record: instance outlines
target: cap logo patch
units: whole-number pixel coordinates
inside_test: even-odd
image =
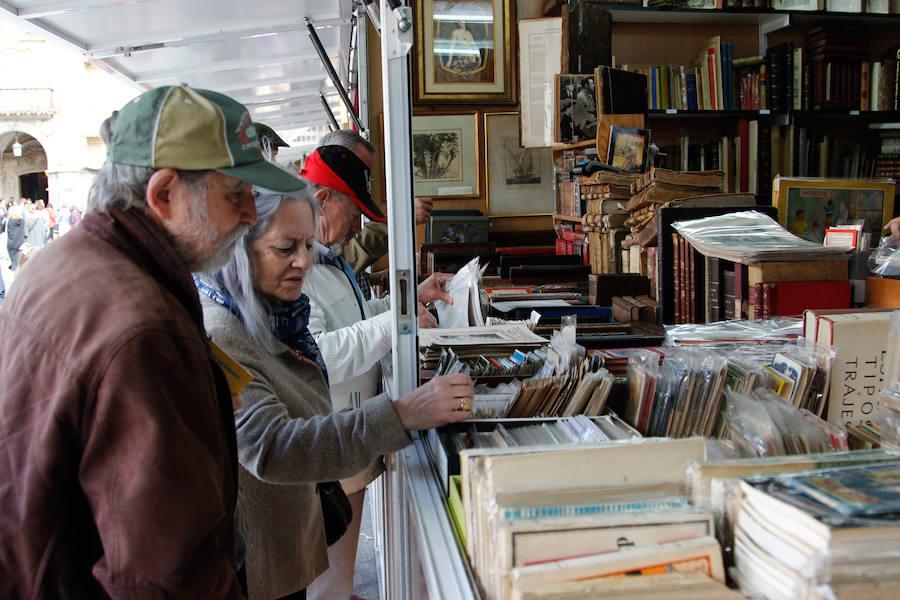
[[[237,130],[236,135],[239,141],[243,142],[243,149],[247,149],[249,147],[259,147],[258,142],[250,140],[247,136],[249,127],[251,127],[250,117],[248,113],[245,113]],[[255,128],[253,132],[255,135]]]

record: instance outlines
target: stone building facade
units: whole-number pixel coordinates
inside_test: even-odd
[[[59,207],[64,204],[84,209],[88,190],[94,174],[105,160],[105,147],[99,136],[99,126],[106,117],[139,93],[138,89],[87,62],[77,53],[42,39],[5,20],[0,20],[0,115],[0,200],[21,196],[44,199]]]

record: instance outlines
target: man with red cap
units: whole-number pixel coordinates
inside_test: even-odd
[[[360,230],[360,215],[365,214],[370,220],[385,223],[386,217],[372,199],[369,190],[369,169],[353,152],[341,146],[329,145],[318,148],[309,155],[300,174],[321,204],[316,229],[318,262],[307,271],[304,291],[310,299],[309,330],[316,339],[330,376],[332,405],[335,411],[353,407],[352,398],[358,397],[361,402],[376,395],[380,384],[379,361],[389,353],[392,344],[390,298],[366,300],[358,287],[354,271],[341,256],[343,248]],[[329,548],[329,571],[319,577],[328,579],[328,597],[349,598],[352,593],[353,574],[365,488],[383,469],[380,461],[363,472],[342,482],[353,508],[354,517],[344,536]],[[452,302],[452,297],[441,288],[453,275],[436,273],[418,286],[418,300],[426,303],[436,299]],[[436,323],[431,315],[420,307],[419,327],[435,327]]]

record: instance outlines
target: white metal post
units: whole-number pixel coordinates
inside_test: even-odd
[[[416,303],[416,274],[414,264],[414,242],[415,228],[413,206],[411,143],[411,109],[408,58],[413,42],[410,8],[403,6],[393,10],[388,0],[381,0],[381,41],[386,189],[391,300],[393,356],[390,392],[397,399],[416,387],[418,379],[418,361]],[[384,457],[387,467],[384,479],[385,501],[385,534],[383,555],[385,579],[383,589],[385,598],[404,600],[410,598],[410,561],[406,505],[399,453]]]

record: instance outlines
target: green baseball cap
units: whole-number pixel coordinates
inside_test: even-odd
[[[268,139],[272,147],[290,147],[273,129],[266,125],[258,122],[253,124],[260,139]]]
[[[164,86],[147,91],[131,101],[119,111],[112,124],[110,141],[107,151],[107,160],[112,163],[146,167],[186,170],[213,170],[251,184],[278,191],[295,191],[305,187],[305,183],[294,174],[266,160],[260,150],[259,136],[245,107],[236,101],[222,94],[181,84],[177,86]]]

